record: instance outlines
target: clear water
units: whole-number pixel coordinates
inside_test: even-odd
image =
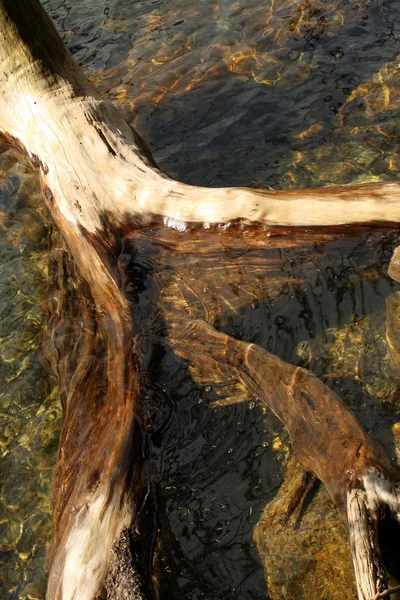
[[[269,186],[287,188],[397,179],[400,104],[398,54],[399,2],[310,2],[202,1],[174,0],[134,2],[126,0],[48,0],[43,3],[72,52],[102,93],[113,100],[127,118],[147,140],[160,167],[171,176],[193,184]],[[218,398],[212,382],[200,383],[150,334],[153,351],[150,366],[154,377],[146,398],[160,439],[154,450],[154,468],[160,483],[160,523],[165,541],[159,551],[163,574],[163,597],[189,600],[222,598],[252,600],[267,597],[266,576],[252,534],[266,504],[276,496],[286,472],[282,466],[289,452],[286,435],[273,415],[251,402],[220,407],[211,405]],[[0,430],[1,468],[0,521],[0,598],[44,598],[45,585],[44,554],[50,535],[50,483],[60,422],[60,411],[55,383],[45,373],[39,359],[41,324],[46,317],[47,233],[37,179],[10,149],[0,156],[0,261],[1,361]],[[249,273],[258,256],[249,252],[245,266],[241,257],[220,247],[221,273],[239,299],[230,312],[221,300],[216,306],[222,328],[233,336],[263,345],[293,364],[305,364],[326,380],[347,402],[370,433],[384,441],[390,455],[396,460],[397,387],[386,378],[380,387],[372,374],[377,371],[374,360],[361,383],[352,376],[358,358],[339,368],[335,347],[345,338],[355,355],[367,338],[354,339],[348,328],[364,319],[383,321],[386,298],[399,289],[385,274],[391,251],[398,242],[397,229],[362,234],[347,245],[341,235],[306,252],[315,252],[320,262],[311,272],[304,267],[304,241],[280,250],[279,297],[254,277],[252,300],[245,300],[231,271]],[[154,254],[151,240],[140,240],[144,266]],[[206,269],[192,272],[200,281],[207,280]],[[202,297],[206,307],[212,300],[206,287]],[[375,324],[370,325],[377,337],[384,335]],[[159,290],[169,282],[157,279]],[[168,265],[175,257],[163,258]]]
[[[61,411],[57,398],[57,388],[41,364],[39,351],[42,324],[46,310],[44,303],[47,287],[47,245],[46,211],[43,205],[37,174],[13,148],[7,148],[0,156],[0,352],[0,561],[0,598],[44,598],[46,584],[45,565],[45,550],[51,531],[50,487],[60,424]]]

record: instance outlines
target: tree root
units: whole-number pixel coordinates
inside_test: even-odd
[[[380,552],[378,526],[382,509],[387,507],[396,520],[400,520],[400,475],[392,466],[383,448],[367,436],[353,415],[336,394],[326,386],[312,373],[302,368],[290,365],[256,345],[243,342],[217,331],[203,321],[174,320],[169,333],[170,339],[177,354],[195,364],[194,370],[203,378],[206,374],[214,371],[239,380],[263,403],[269,406],[287,427],[297,460],[305,470],[312,473],[324,483],[348,527],[359,600],[378,598],[387,591],[387,579]]]

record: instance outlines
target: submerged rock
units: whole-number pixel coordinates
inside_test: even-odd
[[[323,486],[315,482],[305,487],[303,496],[290,515],[288,509],[301,488],[304,471],[293,458],[288,465],[285,479],[276,497],[266,507],[255,529],[254,536],[260,557],[265,569],[269,599],[275,600],[352,600],[357,598],[354,575],[347,532],[334,504]]]
[[[386,300],[386,312],[382,311],[354,319],[341,328],[328,328],[311,340],[303,341],[298,345],[297,352],[302,361],[302,366],[313,370],[324,381],[333,381],[351,378],[360,384],[364,392],[380,400],[393,402],[398,400],[399,378],[400,372],[399,368],[397,323],[399,318],[399,301],[397,293],[389,296]]]

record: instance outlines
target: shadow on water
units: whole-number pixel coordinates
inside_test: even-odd
[[[198,304],[188,309],[193,318],[204,318],[235,338],[258,344],[293,364],[303,363],[296,350],[300,342],[316,340],[328,330],[338,332],[348,324],[370,318],[383,324],[386,297],[400,288],[386,274],[387,263],[400,235],[396,230],[342,233],[298,235],[298,240],[288,245],[290,232],[280,236],[269,248],[268,237],[260,228],[259,237],[265,237],[265,249],[251,248],[246,241],[246,231],[235,231],[237,259],[230,256],[226,246],[233,233],[225,231],[178,232],[155,222],[142,227],[136,224],[124,237],[118,261],[122,286],[132,304],[133,317],[138,334],[137,347],[142,357],[141,369],[145,408],[152,423],[150,469],[159,486],[157,525],[159,530],[155,570],[162,597],[175,598],[265,598],[265,575],[254,546],[253,532],[266,503],[273,499],[281,483],[288,450],[288,440],[276,418],[249,397],[247,403],[218,407],[213,404],[224,390],[213,381],[214,374],[209,372],[209,382],[199,381],[190,365],[176,356],[168,340],[169,320],[187,311],[195,289]],[[397,420],[395,406],[366,391],[365,382],[354,379],[354,363],[326,381],[341,397],[373,436],[384,442],[389,453],[393,452],[391,426]],[[315,356],[314,371],[321,377],[342,365],[330,363],[328,345]],[[378,389],[385,378],[378,364],[367,364],[364,369]],[[316,489],[310,489],[297,520],[297,528],[307,508],[311,510]],[[358,358],[364,353],[359,339],[353,339],[354,351]],[[257,268],[258,283],[254,283],[254,264]],[[177,286],[183,297],[174,296]]]
[[[383,560],[388,572],[395,580],[400,581],[400,553],[398,541],[400,534],[400,526],[398,522],[394,520],[388,511],[385,511],[381,517],[380,524],[379,534],[381,542],[381,549]]]
[[[276,418],[264,419],[263,412],[252,404],[211,409],[210,404],[219,398],[211,386],[203,386],[194,380],[186,362],[175,356],[166,338],[168,328],[160,299],[167,290],[169,279],[176,275],[174,267],[169,264],[162,239],[157,237],[157,225],[142,231],[137,226],[135,232],[125,237],[118,261],[123,289],[130,300],[137,336],[137,348],[141,356],[141,381],[144,397],[144,409],[151,424],[151,451],[148,470],[159,485],[157,524],[159,531],[156,553],[155,574],[162,598],[198,598],[217,599],[223,595],[230,598],[265,598],[265,579],[251,535],[253,523],[257,522],[267,495],[271,496],[281,481],[278,465],[271,448],[276,429]],[[178,247],[179,234],[170,246]]]

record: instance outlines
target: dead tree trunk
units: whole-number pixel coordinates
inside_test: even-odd
[[[285,192],[227,188],[197,188],[173,181],[158,171],[145,145],[112,105],[101,98],[70,55],[37,0],[0,0],[0,130],[19,141],[40,169],[45,199],[53,218],[67,242],[95,313],[96,326],[84,343],[64,401],[65,418],[54,482],[54,515],[55,531],[48,590],[48,600],[91,600],[99,593],[108,573],[111,550],[124,530],[130,526],[146,495],[146,483],[140,446],[141,433],[139,397],[138,356],[134,346],[135,332],[129,302],[120,287],[116,267],[116,251],[119,232],[139,214],[143,221],[157,214],[169,222],[225,223],[237,219],[259,222],[264,225],[318,226],[375,221],[396,222],[400,221],[400,186],[396,183]],[[193,324],[192,346],[217,368],[219,363],[234,372],[278,414],[289,430],[298,459],[326,485],[348,523],[360,600],[368,600],[384,589],[376,530],[380,506],[385,503],[399,516],[398,477],[379,447],[372,443],[336,395],[305,370],[296,369],[256,347],[228,338],[202,322]],[[170,328],[176,351],[180,353],[180,335],[187,336],[187,324],[176,321]],[[101,344],[106,358],[102,369],[93,365],[92,358]],[[397,276],[397,258],[392,262],[391,273]],[[180,354],[188,358],[187,343]]]

